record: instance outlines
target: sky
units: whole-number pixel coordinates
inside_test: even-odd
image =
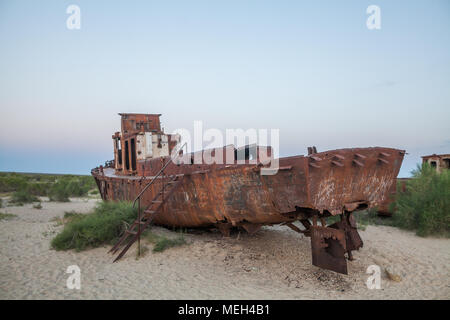
[[[193,1],[114,1],[90,0],[52,1],[0,0],[0,171],[90,174],[90,169],[113,158],[112,134],[120,129],[119,112],[160,113],[163,126],[168,133],[179,128],[193,129],[194,121],[201,120],[204,128],[280,129],[280,156],[306,154],[308,146],[316,146],[319,151],[341,148],[379,146],[399,148],[407,151],[399,176],[408,177],[423,155],[450,152],[450,4],[449,0],[417,1],[346,0],[340,1],[245,1]],[[380,7],[381,29],[369,30],[365,24],[369,16],[365,11],[370,4]],[[67,29],[67,6],[78,5],[81,13],[80,29]]]

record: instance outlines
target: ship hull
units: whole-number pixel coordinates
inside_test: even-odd
[[[395,149],[375,147],[365,148],[341,149],[312,154],[308,156],[296,156],[279,159],[279,172],[274,175],[260,175],[260,166],[247,164],[243,165],[203,165],[193,169],[193,165],[172,165],[167,168],[167,175],[178,175],[184,177],[173,193],[164,203],[162,209],[154,218],[154,224],[176,227],[231,227],[242,226],[250,232],[256,230],[261,226],[285,223],[309,218],[314,215],[323,216],[335,215],[379,206],[389,200],[404,156],[404,151]],[[98,169],[92,171],[104,200],[123,200],[132,201],[152,178],[151,174],[143,177],[115,175],[113,169],[104,168],[101,173]],[[163,186],[168,177],[159,177],[144,194],[140,202],[143,207],[149,204]]]

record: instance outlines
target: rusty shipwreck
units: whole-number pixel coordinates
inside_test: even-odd
[[[242,228],[252,234],[265,225],[283,224],[311,238],[312,262],[316,266],[347,274],[347,259],[352,260],[352,251],[361,248],[363,243],[358,233],[353,215],[358,210],[377,207],[388,201],[390,194],[395,188],[395,183],[405,152],[397,149],[378,147],[341,149],[322,152],[317,152],[315,147],[308,148],[308,154],[288,157],[278,159],[278,172],[273,175],[264,175],[260,172],[269,166],[273,159],[270,147],[252,145],[236,148],[231,145],[207,151],[217,160],[217,154],[227,160],[197,164],[194,160],[196,153],[184,152],[178,135],[165,134],[161,129],[160,114],[121,114],[121,131],[113,134],[114,159],[92,170],[103,200],[131,200],[139,209],[138,217],[110,252],[118,253],[115,261],[121,258],[132,244],[140,239],[140,234],[151,224],[176,227],[215,227],[228,236],[231,228]],[[332,215],[340,215],[340,221],[327,225],[325,218]]]

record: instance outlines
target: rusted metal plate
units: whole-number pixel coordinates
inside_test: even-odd
[[[365,203],[366,207],[376,207],[384,203],[389,197],[392,186],[395,182],[403,159],[404,153],[397,149],[375,147],[377,148],[361,148],[333,150],[315,154],[321,158],[320,164],[320,168],[310,168],[308,175],[308,183],[310,195],[311,206],[322,212],[327,211],[334,215],[342,213],[345,204],[358,202]],[[336,165],[337,154],[339,157],[339,162],[342,166]],[[388,164],[378,161],[381,156]]]
[[[346,249],[351,255],[351,251],[357,250],[363,246],[363,242],[358,232],[357,233],[356,221],[355,223],[354,218],[351,214],[343,218],[343,220],[335,223],[329,226],[329,228],[333,228],[338,229],[343,231],[345,235],[346,245]]]
[[[257,231],[261,229],[262,225],[260,224],[254,224],[245,222],[240,225],[250,234],[253,234],[257,232]]]
[[[317,226],[310,226],[311,234],[312,262],[313,265],[347,275],[347,262],[345,257],[346,247],[345,233],[341,230],[332,228]]]

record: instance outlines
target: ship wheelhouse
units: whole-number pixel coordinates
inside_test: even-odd
[[[138,164],[139,161],[162,157],[169,156],[172,150],[180,140],[180,135],[165,134],[161,129],[160,118],[161,114],[146,114],[120,113],[121,119],[121,131],[116,133],[112,136],[114,149],[115,174],[120,175],[135,175],[141,173]]]

